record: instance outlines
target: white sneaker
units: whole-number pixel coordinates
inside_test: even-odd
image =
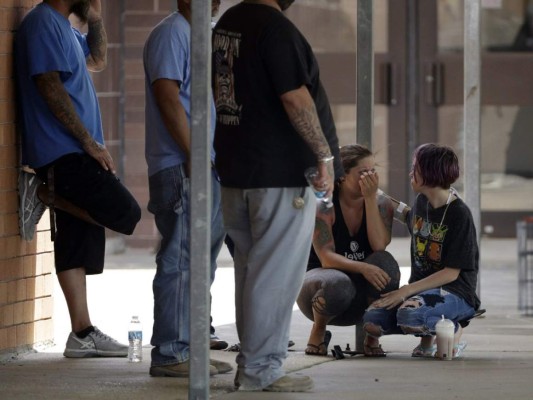
[[[229,363],[222,361],[214,359],[210,359],[209,364],[217,369],[217,373],[219,374],[223,374],[229,372],[233,370],[233,367]]]
[[[276,392],[305,392],[311,390],[313,387],[313,381],[310,377],[303,375],[285,375],[263,389],[263,391]]]
[[[151,366],[149,372],[152,377],[169,377],[188,378],[190,370],[190,364],[189,360],[181,363],[157,366]],[[216,367],[210,364],[209,369],[209,375],[212,376],[219,373]]]
[[[95,330],[82,339],[76,336],[75,333],[71,332],[67,341],[65,350],[63,354],[65,357],[72,358],[99,357],[126,357],[128,353],[128,346],[120,343],[114,339],[105,334],[95,327]]]

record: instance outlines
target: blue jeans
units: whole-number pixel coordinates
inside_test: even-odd
[[[443,316],[454,322],[456,332],[460,321],[468,320],[474,316],[475,310],[463,299],[455,295],[440,288],[427,290],[411,297],[406,301],[410,303],[413,301],[418,302],[419,307],[400,306],[390,310],[383,308],[373,308],[371,305],[367,310],[363,319],[365,324],[370,323],[381,327],[382,334],[386,335],[391,334],[400,334],[404,333],[400,327],[421,328],[421,332],[416,336],[426,336],[435,335],[435,325]]]
[[[154,323],[151,343],[154,347],[152,351],[152,366],[175,364],[187,361],[189,357],[190,325],[190,219],[190,184],[182,164],[162,170],[149,178],[150,200],[147,209],[155,215],[155,222],[161,237],[161,244],[156,256],[157,269],[153,282],[154,304]],[[212,179],[211,249],[211,282],[213,281],[216,268],[216,260],[223,242],[224,232],[220,201],[220,186],[213,170]]]

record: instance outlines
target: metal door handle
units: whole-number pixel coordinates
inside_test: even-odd
[[[429,62],[425,64],[424,72],[425,84],[425,99],[427,105],[437,107],[443,104],[444,100],[443,80],[444,78],[444,67],[442,63],[438,62]]]
[[[383,84],[384,92],[384,103],[390,106],[396,106],[398,103],[398,90],[397,86],[398,84],[397,73],[398,73],[396,64],[388,62],[383,64],[383,70],[384,86]]]

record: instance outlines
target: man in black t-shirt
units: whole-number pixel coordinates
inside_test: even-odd
[[[243,391],[307,391],[314,385],[308,376],[287,376],[281,367],[287,353],[288,336],[293,305],[303,280],[310,248],[316,208],[316,200],[304,177],[305,168],[316,166],[320,175],[314,184],[331,197],[334,178],[343,175],[338,156],[338,142],[328,100],[319,79],[318,66],[309,44],[298,30],[281,12],[290,6],[293,0],[247,0],[227,10],[215,27],[213,34],[213,84],[217,115],[215,138],[216,166],[221,179],[223,213],[226,230],[235,243],[236,323],[242,350],[237,357],[238,370],[235,383]]]

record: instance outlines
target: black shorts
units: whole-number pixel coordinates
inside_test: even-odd
[[[131,235],[141,216],[141,210],[136,200],[115,175],[103,169],[98,162],[87,154],[79,153],[75,153],[66,155],[43,167],[37,169],[36,173],[44,182],[48,181],[48,169],[54,167],[54,191],[56,195],[87,211],[91,217],[102,226],[92,224],[84,221],[56,208],[56,235],[54,243],[56,272],[60,272],[80,267],[85,268],[87,274],[97,274],[103,272],[105,248],[105,230],[103,226],[120,233]]]

